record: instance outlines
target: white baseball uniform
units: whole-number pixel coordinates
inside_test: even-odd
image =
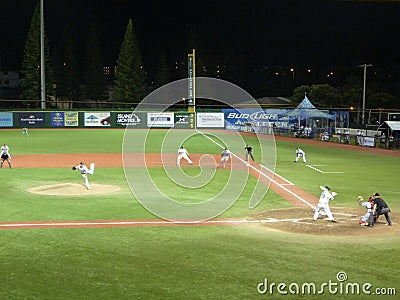
[[[188,156],[189,153],[187,152],[186,148],[182,147],[178,149],[177,165],[180,165],[180,162],[183,157],[189,164],[193,164],[193,163]]]
[[[226,164],[229,159],[231,152],[227,149],[226,149],[222,152],[221,157],[220,166],[224,167],[225,169],[226,165]]]
[[[320,196],[320,198],[314,214],[313,219],[314,221],[317,220],[321,210],[325,210],[324,211],[327,216],[326,220],[330,221],[335,222],[335,220],[331,212],[329,205],[329,201],[333,200],[334,199],[334,195],[332,195],[329,191],[329,190],[324,187],[320,186],[321,190],[323,190]]]
[[[29,137],[28,130],[25,126],[22,130],[22,136],[26,136]]]
[[[1,152],[0,156],[1,160],[0,164],[0,168],[2,168],[4,161],[7,161],[10,169],[11,167],[12,169],[11,160],[11,156],[9,152],[9,148],[5,143],[1,148]]]
[[[295,162],[297,162],[298,161],[300,157],[302,157],[304,164],[306,161],[305,153],[302,149],[298,148],[296,150],[296,157]]]
[[[85,182],[86,187],[89,191],[91,188],[90,184],[88,180],[88,176],[86,175],[90,174],[93,175],[95,166],[95,164],[93,163],[90,164],[90,170],[86,165],[82,164],[79,164],[79,165],[75,167],[81,174],[85,181]]]
[[[8,154],[9,156],[9,147],[8,146],[4,144],[1,148],[1,154]]]

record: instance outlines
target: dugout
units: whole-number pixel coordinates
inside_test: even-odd
[[[400,149],[400,121],[384,121],[378,128],[377,130],[381,132],[381,137],[384,136],[386,137],[385,144],[386,144],[386,148],[391,149]]]

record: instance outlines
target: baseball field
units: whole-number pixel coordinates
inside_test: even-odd
[[[0,171],[1,184],[0,201],[0,299],[298,299],[397,299],[400,291],[400,244],[399,153],[348,145],[276,137],[269,145],[276,144],[276,152],[260,154],[263,142],[251,134],[241,136],[243,143],[253,146],[256,161],[249,166],[244,165],[244,153],[235,149],[233,158],[226,168],[217,167],[223,146],[229,144],[232,133],[207,131],[189,136],[184,143],[194,163],[190,165],[182,160],[181,168],[176,166],[177,149],[183,143],[176,140],[167,147],[167,130],[151,130],[146,132],[147,139],[144,148],[135,139],[135,134],[144,133],[139,129],[131,133],[129,145],[124,129],[75,129],[29,130],[30,137],[22,137],[20,130],[1,129],[0,142],[9,145],[13,169],[5,163]],[[194,204],[217,197],[238,186],[235,180],[244,182],[243,187],[234,192],[236,200],[207,222],[172,222],[142,204],[151,198],[162,207],[164,198],[148,189],[144,177],[149,177],[160,194],[183,204]],[[366,198],[378,191],[391,208],[392,226],[387,226],[384,217],[372,228],[358,225],[358,220],[366,211],[356,203],[358,194]],[[330,204],[337,223],[326,222],[323,216],[313,223],[313,207],[318,201],[321,186],[327,185],[338,194]],[[93,189],[87,190],[81,175],[70,168],[81,161],[96,166],[94,174],[88,176]],[[297,145],[306,152],[307,162],[294,162]],[[256,208],[248,208],[255,192],[262,196]],[[178,182],[184,178],[191,184],[200,182],[192,187]]]

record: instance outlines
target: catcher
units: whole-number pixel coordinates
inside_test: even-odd
[[[368,198],[368,201],[364,201],[363,197],[362,196],[358,196],[357,199],[360,206],[366,207],[366,212],[364,216],[360,219],[359,223],[362,227],[363,226],[373,227],[374,223],[374,211],[375,205],[373,201],[373,198],[371,197]]]

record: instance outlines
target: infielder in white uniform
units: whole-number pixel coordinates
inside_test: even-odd
[[[193,164],[193,163],[188,156],[188,154],[189,154],[184,146],[181,146],[178,150],[177,164],[179,167],[181,159],[184,158],[189,164]]]
[[[302,158],[304,163],[306,162],[306,158],[305,153],[303,150],[298,147],[297,146],[296,153],[296,157],[295,162],[297,162],[298,161],[301,156]]]
[[[220,166],[224,168],[226,167],[226,164],[230,157],[231,152],[227,149],[229,148],[225,148],[223,152],[221,153],[221,157]]]
[[[327,216],[328,217],[324,219],[332,222],[336,222],[331,212],[329,205],[329,201],[333,200],[337,193],[334,192],[330,193],[330,187],[328,186],[324,187],[320,185],[320,189],[322,190],[319,201],[314,213],[313,220],[316,221],[320,215],[320,211],[323,210]]]
[[[28,129],[25,127],[22,129],[22,137],[25,137],[23,136],[29,137]]]
[[[88,175],[89,174],[93,175],[95,166],[94,162],[90,164],[90,169],[88,169],[84,163],[85,162],[79,162],[81,163],[77,166],[72,167],[73,170],[78,170],[81,174],[85,181],[86,188],[89,190],[91,189],[90,183],[89,183],[87,174]]]
[[[10,169],[11,167],[12,169],[11,160],[11,155],[9,153],[9,148],[5,143],[1,148],[1,153],[0,158],[1,156],[0,168],[2,168],[4,161],[7,161]]]

